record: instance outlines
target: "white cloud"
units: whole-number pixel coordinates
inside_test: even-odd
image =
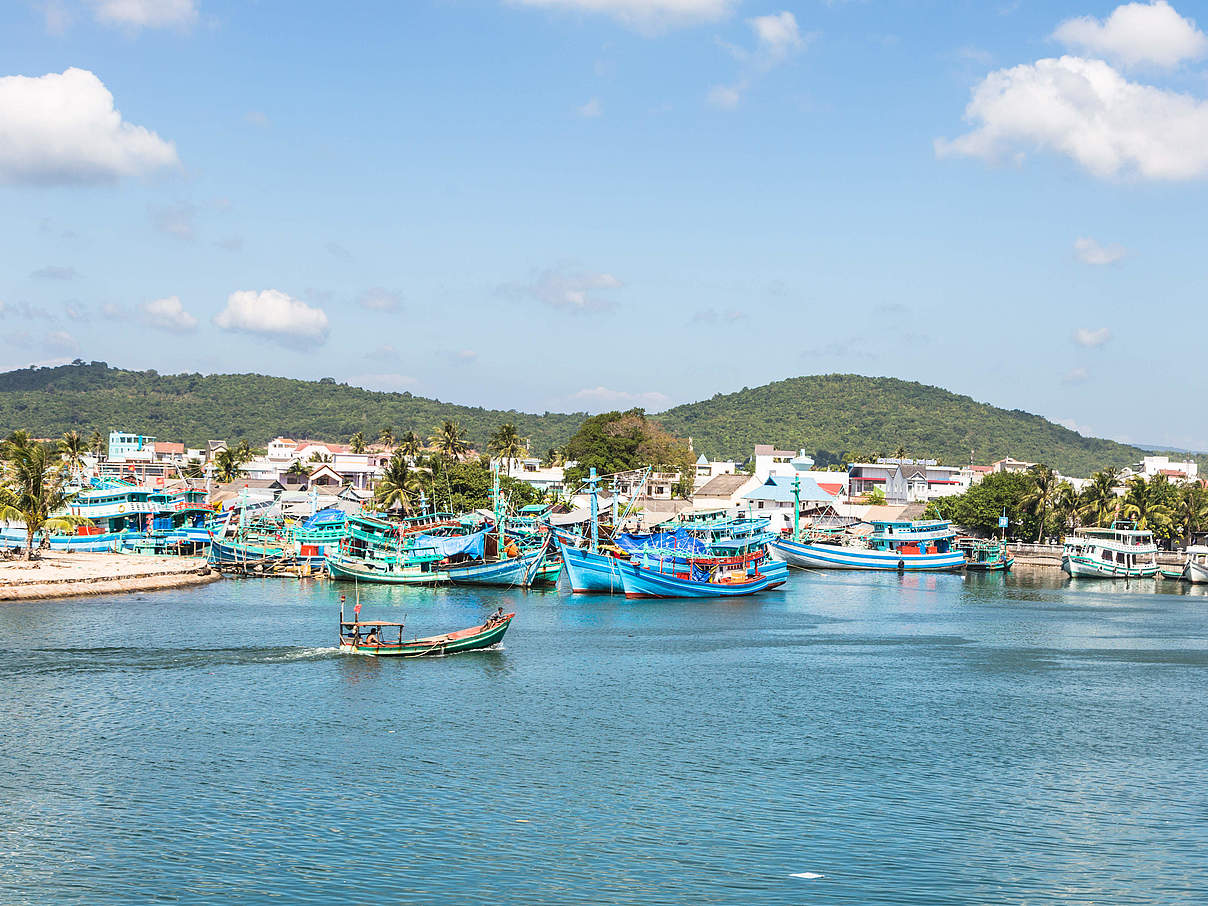
[[[601,295],[599,291],[619,288],[624,284],[612,274],[593,272],[568,272],[560,270],[546,270],[538,274],[530,283],[509,285],[499,288],[506,295],[529,297],[555,308],[581,312],[607,310],[615,307],[616,302]]]
[[[1098,328],[1079,328],[1074,331],[1073,336],[1074,341],[1079,345],[1090,348],[1098,347],[1109,341],[1112,335],[1111,330],[1105,326]]]
[[[653,33],[670,27],[687,26],[716,21],[728,15],[740,0],[511,0],[520,5],[556,10],[584,12],[607,15],[627,26],[646,33]]]
[[[38,77],[12,76],[0,78],[0,182],[43,184],[103,182],[146,173],[180,163],[174,145],[145,128],[125,122],[115,108],[113,96],[92,72],[71,67],[61,74],[53,73]]]
[[[1199,59],[1208,54],[1208,38],[1198,29],[1193,21],[1182,17],[1164,0],[1151,3],[1129,3],[1116,8],[1104,22],[1089,16],[1068,19],[1060,24],[1051,36],[1056,40],[1083,53],[1112,60],[1125,66],[1149,65],[1171,69],[1185,60]]]
[[[663,408],[671,401],[664,393],[653,391],[637,393],[612,389],[602,386],[592,388],[583,388],[569,398],[579,404],[584,404],[590,409],[597,409],[623,405],[631,407],[638,406],[645,408]]]
[[[214,324],[224,330],[245,332],[270,338],[288,346],[304,346],[317,345],[326,341],[329,331],[328,317],[322,309],[308,305],[279,291],[270,289],[262,291],[238,291],[230,294],[225,308],[214,317]]]
[[[381,287],[373,287],[362,293],[358,300],[358,304],[367,310],[380,311],[394,311],[400,307],[402,299],[402,293]]]
[[[79,352],[80,347],[78,341],[72,334],[61,330],[47,333],[44,338],[43,344],[46,351],[63,355],[73,355]]]
[[[417,384],[417,378],[405,375],[393,373],[389,374],[367,374],[350,377],[347,382],[351,385],[358,386],[371,391],[396,392],[406,389]]]
[[[1080,237],[1074,242],[1075,253],[1079,260],[1089,265],[1107,265],[1117,262],[1126,256],[1127,250],[1119,244],[1104,246],[1092,238],[1088,237]]]
[[[185,311],[179,297],[173,296],[146,302],[141,308],[143,318],[149,325],[161,329],[176,332],[188,332],[194,330],[198,324],[197,318]]]
[[[751,51],[719,41],[728,53],[743,64],[744,71],[734,84],[713,86],[708,92],[707,99],[710,104],[721,109],[734,109],[739,105],[742,96],[756,79],[787,60],[790,56],[804,48],[810,37],[801,35],[795,15],[788,11],[751,18],[747,22],[754,34],[756,44]]]
[[[1208,103],[1194,97],[1128,81],[1106,62],[1067,56],[992,72],[975,89],[964,116],[976,128],[954,140],[936,139],[935,149],[938,156],[963,155],[995,160],[1010,157],[1021,162],[1029,149],[1044,149],[1067,155],[1097,177],[1108,178],[1127,173],[1154,180],[1182,180],[1208,175]]]
[[[597,118],[603,115],[602,105],[598,98],[593,97],[584,104],[576,108],[578,115],[584,118]]]
[[[1087,437],[1097,437],[1097,432],[1092,427],[1078,422],[1071,418],[1060,418],[1055,420],[1055,423],[1070,430]],[[1074,370],[1079,371],[1080,369]]]
[[[195,0],[90,0],[96,20],[102,23],[130,28],[187,27],[195,23],[198,15]]]

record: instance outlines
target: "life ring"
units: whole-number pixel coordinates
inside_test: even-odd
[[[119,504],[117,508],[117,512],[122,513],[126,512],[126,505],[124,504]]]

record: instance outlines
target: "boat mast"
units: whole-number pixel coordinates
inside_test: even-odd
[[[499,559],[503,559],[504,541],[504,533],[503,518],[500,503],[500,482],[498,462],[494,462],[492,466],[493,484],[492,493],[493,509],[497,530],[497,547]]]
[[[793,541],[799,541],[800,537],[799,523],[800,519],[800,484],[799,475],[794,474],[792,489],[794,500],[793,527]]]
[[[590,467],[588,482],[590,490],[590,553],[594,554],[598,552],[598,481],[596,467]],[[614,491],[614,515],[616,506],[615,502],[616,498]]]

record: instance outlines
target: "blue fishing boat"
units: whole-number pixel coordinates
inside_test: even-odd
[[[781,536],[771,543],[773,551],[790,566],[814,569],[933,571],[959,570],[965,566],[964,553],[953,546],[955,535],[950,522],[941,520],[925,521],[875,521],[871,523],[872,533],[863,536],[844,533],[806,535],[801,541]]]
[[[759,570],[759,562],[766,557],[761,551],[735,557],[693,559],[684,564],[673,559],[657,559],[651,551],[620,566],[622,583],[627,598],[706,598],[747,596],[778,587],[785,582],[788,571],[765,574]]]
[[[621,581],[620,566],[629,558],[598,551],[594,552],[565,543],[559,539],[564,570],[573,593],[588,593],[619,594],[624,592]]]

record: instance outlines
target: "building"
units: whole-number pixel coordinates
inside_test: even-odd
[[[1172,482],[1177,483],[1196,481],[1198,477],[1198,464],[1190,460],[1179,462],[1173,462],[1165,455],[1145,456],[1141,463],[1135,467],[1135,471],[1149,479],[1162,475]]]
[[[732,461],[710,461],[702,454],[698,458],[695,464],[695,472],[694,489],[699,489],[713,479],[721,475],[731,475],[737,471],[737,464]]]
[[[747,473],[734,473],[716,476],[696,490],[693,496],[693,509],[697,511],[732,510],[743,505],[743,495],[760,482],[755,476]]]
[[[797,451],[776,450],[772,445],[761,444],[754,447],[752,458],[753,474],[763,481],[770,475],[791,475],[795,472],[792,462],[798,455]]]
[[[121,431],[110,431],[108,446],[108,459],[127,459],[131,453],[137,454],[134,459],[145,458],[150,459],[155,442],[155,438]]]
[[[1016,460],[1008,456],[1004,459],[993,462],[990,468],[994,473],[1007,472],[1025,472],[1037,463]]]
[[[534,457],[519,459],[513,459],[509,462],[496,458],[491,459],[492,465],[498,467],[501,473],[515,479],[529,484],[540,491],[551,491],[560,495],[565,487],[564,479],[565,469],[561,466],[542,466],[541,459]]]
[[[812,509],[821,504],[831,505],[835,503],[835,496],[825,491],[812,478],[797,476],[770,475],[766,480],[742,494],[742,502],[752,515],[772,518],[771,529],[777,531],[793,524],[794,508],[799,499],[801,511]],[[794,491],[794,481],[799,482],[799,487]]]
[[[941,497],[963,493],[972,483],[973,471],[959,467],[939,465],[935,460],[883,458],[874,463],[851,463],[848,470],[850,498],[857,498],[878,489],[884,493],[886,504],[903,505],[916,502],[925,502]]]

